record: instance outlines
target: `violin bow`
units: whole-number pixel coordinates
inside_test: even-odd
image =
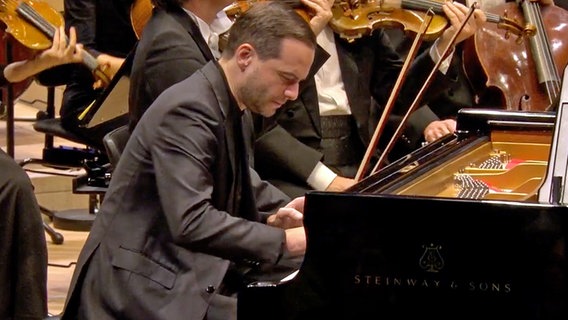
[[[434,10],[428,10],[419,30],[407,55],[391,94],[371,139],[365,154],[354,179],[356,183],[360,181],[367,170],[372,156],[375,152],[379,138],[384,128],[386,121],[392,110],[395,102],[398,97],[402,84],[405,80],[410,66],[414,59],[422,42],[424,36],[434,16]]]
[[[371,172],[372,175],[378,170],[388,154],[390,152],[401,133],[402,129],[411,113],[416,109],[425,91],[431,83],[434,76],[438,70],[445,57],[447,57],[457,38],[473,14],[477,5],[475,1],[471,6],[469,11],[465,19],[460,26],[458,30],[452,37],[448,45],[440,56],[440,59],[435,64],[424,84],[418,93],[413,102],[401,121],[391,139]]]

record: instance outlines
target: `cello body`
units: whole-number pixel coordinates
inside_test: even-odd
[[[535,53],[531,48],[527,37],[519,38],[511,36],[507,37],[492,24],[485,24],[473,37],[465,41],[463,55],[465,73],[474,92],[476,105],[501,107],[507,110],[538,111],[546,111],[550,105],[550,99],[546,91],[539,82],[535,60]],[[541,13],[545,29],[536,32],[545,32],[549,40],[550,51],[557,73],[561,73],[568,61],[568,51],[566,47],[568,38],[568,12],[563,9],[553,5],[541,6]],[[494,7],[488,11],[509,17],[525,24],[525,18],[517,3],[509,2]]]

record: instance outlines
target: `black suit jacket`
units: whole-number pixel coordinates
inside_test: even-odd
[[[47,248],[41,213],[34,192],[33,186],[26,172],[6,153],[0,148],[0,255],[3,260],[0,264],[0,319],[16,319],[43,320],[47,315]]]
[[[447,83],[447,87],[441,90],[426,103],[419,107],[409,116],[400,136],[396,141],[393,149],[389,154],[389,159],[394,160],[399,158],[419,148],[425,140],[423,135],[424,131],[429,124],[434,121],[449,119],[455,119],[460,109],[465,108],[470,108],[476,106],[473,89],[472,89],[464,69],[462,58],[463,45],[459,44],[456,48],[447,74],[448,78],[452,80]],[[395,132],[399,125],[402,117],[398,115],[392,115],[389,120],[384,137],[381,141],[381,146],[386,145]],[[423,45],[425,51],[429,51],[432,43],[427,43]],[[488,104],[481,107],[493,107]]]
[[[152,16],[145,27],[135,53],[131,74],[129,98],[130,126],[131,131],[149,106],[164,90],[186,78],[214,58],[197,25],[184,10],[178,7],[170,10],[155,9]]]
[[[80,256],[73,277],[63,319],[75,319],[78,313],[93,319],[109,318],[136,319],[203,319],[225,275],[230,262],[264,266],[276,264],[282,253],[285,236],[283,229],[271,227],[262,223],[270,212],[287,203],[289,199],[276,188],[260,180],[255,172],[249,172],[246,154],[238,143],[239,135],[235,128],[241,125],[236,105],[232,100],[220,68],[215,62],[211,62],[189,78],[167,89],[146,112],[132,134],[120,159],[104,201]]]
[[[298,99],[288,103],[269,119],[261,119],[257,125],[260,131],[255,143],[255,168],[264,179],[284,180],[303,185],[319,160],[325,162],[321,151],[321,130],[317,91],[314,79],[310,76],[302,86]],[[344,85],[361,142],[367,146],[383,111],[382,105],[387,101],[401,69],[403,62],[393,48],[388,37],[383,30],[376,30],[372,36],[359,39],[352,43],[347,42],[336,35],[336,43]],[[433,62],[427,52],[417,57],[400,93],[398,101],[392,113],[403,114],[411,104],[418,90],[434,66]],[[422,100],[426,101],[454,80],[438,72],[433,83]],[[316,57],[312,74],[324,63],[328,55],[321,53]]]

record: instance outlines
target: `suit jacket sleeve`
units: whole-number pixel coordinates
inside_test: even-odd
[[[257,201],[257,207],[263,223],[266,223],[268,217],[276,212],[278,208],[283,207],[292,200],[289,197],[277,188],[260,178],[257,172],[252,168],[250,168],[252,186],[255,193],[255,197]]]
[[[423,134],[425,129],[430,123],[439,119],[439,118],[428,105],[423,105],[410,114],[401,136],[397,141],[397,143],[391,152],[390,156],[394,159],[399,158],[420,147],[422,142],[424,141]],[[391,115],[389,118],[389,123],[387,129],[385,132],[387,138],[391,138],[402,120],[402,116],[396,115]],[[386,141],[382,139],[382,144],[386,143]]]
[[[313,170],[317,163],[323,158],[323,154],[315,149],[305,145],[280,126],[276,126],[271,130],[267,132],[258,139],[255,144],[255,166],[262,172],[272,172],[275,176],[291,175],[305,181]]]
[[[151,96],[156,97],[162,92],[173,84],[177,83],[186,78],[202,67],[207,62],[197,45],[188,45],[189,34],[181,29],[169,29],[153,37],[153,42],[148,46],[149,50],[147,53],[144,65],[145,78],[148,79],[147,88]],[[194,42],[190,38],[189,42]]]

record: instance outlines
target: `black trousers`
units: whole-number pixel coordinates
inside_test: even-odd
[[[47,249],[41,214],[30,179],[26,173],[10,156],[0,149],[0,257],[0,305],[0,319],[44,319],[47,315]]]

